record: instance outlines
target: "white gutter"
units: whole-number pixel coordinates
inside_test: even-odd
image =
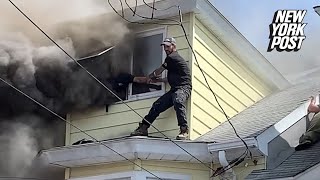
[[[213,158],[208,150],[207,143],[187,141],[175,141],[178,145],[191,154],[187,153],[170,141],[165,139],[136,137],[128,137],[110,141],[103,141],[104,146],[98,143],[94,143],[72,146],[60,147],[42,151],[39,156],[45,156],[48,160],[50,164],[65,167],[76,167],[92,165],[104,163],[118,162],[127,160],[114,152],[115,151],[130,160],[140,159],[143,160],[153,160],[174,161],[200,163],[196,159],[190,156],[190,154],[205,163],[211,163]],[[114,150],[114,151],[107,148],[108,147]]]

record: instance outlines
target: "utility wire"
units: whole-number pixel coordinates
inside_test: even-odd
[[[137,22],[131,21],[124,17],[124,11],[122,11],[123,16],[117,11],[110,1],[111,0],[108,0],[108,2],[110,6],[116,14],[117,14],[124,20],[129,23],[134,24],[149,24],[166,25],[179,25],[176,23],[167,23],[151,22]],[[131,7],[129,9],[134,13],[132,14],[136,15],[141,18],[145,19],[149,17],[140,16],[139,14],[139,16],[137,15],[136,10],[137,9],[133,10],[130,5],[127,6]],[[153,20],[166,21],[171,21],[173,20],[167,19],[155,19]],[[121,4],[122,6],[122,1]],[[125,1],[126,3],[126,0]],[[123,9],[123,6],[122,7]]]
[[[166,21],[170,21],[175,23],[169,24],[165,23],[161,23],[155,22],[156,23],[150,22],[144,22],[144,24],[155,24],[160,25],[158,24],[165,25],[179,25],[180,23],[181,22],[171,19],[167,19],[153,18],[154,8],[152,11],[152,17],[148,17],[140,15],[134,11],[138,8],[132,9],[132,7],[128,4],[127,0],[125,0],[125,3],[130,10],[134,15],[132,16],[136,16],[139,17],[143,19],[151,20]],[[127,19],[124,17],[121,17],[126,19],[126,21],[127,21],[131,23],[135,23],[136,22],[132,22]],[[149,4],[148,7],[150,7]],[[141,23],[140,21],[139,24]]]
[[[11,84],[6,81],[2,78],[0,76],[0,79],[1,81],[9,86],[26,97],[30,100],[32,101],[49,112],[57,117],[61,120],[68,124],[82,133],[86,135],[91,138],[97,142],[110,150],[123,158],[128,161],[144,170],[152,175],[158,179],[162,180],[161,179],[161,178],[157,176],[153,173],[139,165],[133,161],[129,159],[115,150],[111,148],[101,141],[100,141],[94,137],[89,134],[78,127],[74,125],[61,116],[44,105],[30,96],[25,93]]]
[[[237,132],[237,131],[234,126],[231,122],[228,116],[223,108],[220,103],[215,92],[212,89],[209,84],[202,68],[201,68],[199,63],[195,52],[190,42],[186,32],[185,28],[182,23],[182,15],[181,11],[180,6],[178,6],[180,14],[180,19],[181,24],[180,25],[183,31],[184,35],[189,47],[191,50],[198,67],[202,74],[209,89],[213,95],[218,105],[222,111],[227,120],[231,126],[235,134],[242,142],[245,145],[246,149],[242,155],[237,158],[236,157],[237,161],[233,162],[236,164],[240,162],[242,159],[244,155],[245,158],[248,152],[252,160],[252,152],[250,151],[248,146],[246,142],[241,138]],[[231,165],[229,162],[229,166]],[[228,167],[227,165],[226,167]],[[225,169],[224,171],[226,171]]]
[[[246,150],[243,154],[243,155],[248,153],[249,150],[250,156],[252,159],[252,154],[246,142],[241,138],[237,132],[237,131],[234,126],[231,122],[228,116],[223,108],[220,103],[215,92],[212,89],[209,84],[202,68],[201,68],[194,50],[187,36],[186,31],[182,23],[181,22],[181,27],[183,31],[184,35],[191,50],[197,64],[199,69],[201,72],[209,89],[214,96],[215,99],[218,105],[222,111],[227,120],[231,126],[233,130],[234,131],[236,136],[242,141],[246,148]]]
[[[84,70],[96,81],[103,87],[118,99],[121,103],[125,105],[132,111],[145,121],[158,132],[165,137],[174,144],[186,153],[199,162],[205,166],[213,170],[213,169],[203,162],[198,158],[193,155],[181,146],[167,136],[161,131],[153,125],[125,102],[116,94],[104,84],[99,80],[91,73],[84,67],[75,59],[68,53],[58,44],[47,34],[34,22],[18,7],[10,0],[8,0],[22,15],[26,18],[40,31],[53,43],[61,50],[71,59],[79,66]],[[87,136],[88,134],[78,128],[75,128],[77,129],[81,132],[86,134]],[[46,109],[51,111],[52,112],[51,110],[44,106],[45,108]],[[91,136],[91,138],[92,138],[97,141],[98,140]],[[11,85],[9,85],[12,87],[15,87]],[[59,118],[61,119],[62,117],[60,116]],[[8,84],[7,82],[4,83]],[[2,81],[4,80],[2,79],[1,79]],[[70,123],[69,123],[70,125],[72,124]]]
[[[198,67],[202,74],[209,89],[214,96],[215,99],[218,105],[222,111],[227,120],[231,126],[237,137],[242,141],[246,148],[246,149],[242,155],[237,158],[233,160],[232,160],[234,164],[238,164],[240,162],[238,161],[243,161],[244,158],[249,154],[252,160],[252,153],[249,149],[248,145],[247,144],[239,135],[236,130],[234,126],[231,122],[229,118],[219,102],[217,97],[216,95],[210,86],[204,73],[204,72],[200,66],[195,53],[187,36],[187,34],[185,29],[182,23],[182,13],[180,7],[181,6],[176,6],[178,9],[180,18],[180,22],[177,24],[180,25],[183,31],[185,38],[187,41],[188,45],[190,48],[198,66]],[[118,12],[111,6],[113,5],[109,3],[109,4],[118,15]],[[142,18],[152,20],[152,18],[146,18],[139,16]],[[230,162],[229,166],[223,167],[226,168],[231,166],[231,163]],[[144,23],[134,22],[140,24],[146,24]],[[125,17],[121,17],[123,18],[127,20]],[[161,25],[163,24],[160,24],[156,23],[156,24]],[[148,7],[150,7],[149,4]],[[128,8],[131,9],[131,7]],[[154,3],[153,6],[154,8]],[[127,5],[128,7],[128,4]]]
[[[133,111],[142,118],[145,119],[133,109],[129,106],[119,97],[100,81],[91,73],[87,70],[71,56],[60,46],[51,38],[38,26],[23,12],[10,0],[8,1],[23,15],[48,38],[59,48],[70,58],[75,61],[75,63],[81,67],[83,69],[93,78],[106,89],[110,92],[116,97],[131,110]],[[186,38],[195,58],[198,65],[201,71],[210,90],[214,95],[217,102],[227,118],[228,122],[230,123],[236,134],[243,142],[248,150],[248,147],[244,140],[238,135],[234,127],[218,101],[216,96],[215,94],[210,87],[202,70],[200,67],[195,54],[189,41],[186,34],[184,26],[182,24],[182,16],[181,11],[179,6],[178,5],[180,17],[180,24],[184,32]],[[212,170],[214,170],[212,168],[208,166],[197,158],[191,154],[169,138],[162,132],[155,127],[149,122],[146,120],[151,126],[164,136],[166,137],[177,146],[204,165]],[[117,14],[128,22],[133,23],[126,19],[124,16],[122,1],[120,0],[120,3],[122,7],[122,12],[123,16],[120,15],[111,4],[109,0],[108,1],[109,3],[112,8]],[[167,25],[178,25],[176,24],[169,24],[157,23],[153,23],[151,24]],[[142,16],[138,16],[145,19],[154,19],[152,18],[144,17]],[[149,24],[151,23],[144,23],[138,22],[138,24]],[[135,10],[133,10],[133,13],[136,14]],[[157,19],[160,20],[166,20],[164,19]],[[252,153],[249,150],[250,154]],[[127,2],[126,4],[129,6]],[[132,11],[131,7],[130,8]]]
[[[143,0],[143,3],[147,6],[152,9],[151,19],[155,18],[154,17],[154,13],[156,9],[157,10],[156,8],[155,10],[155,0],[153,0],[152,6],[150,6],[147,2],[146,4],[145,0]]]

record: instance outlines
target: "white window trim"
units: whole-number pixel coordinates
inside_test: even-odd
[[[101,175],[88,177],[74,178],[69,179],[72,180],[112,180],[120,178],[131,178],[131,180],[147,180],[147,178],[151,178],[155,177],[153,176],[149,173],[145,171],[132,171],[128,172],[123,172],[110,174],[106,175]],[[151,172],[153,173],[157,176],[164,179],[171,179],[176,180],[174,179],[181,180],[191,180],[191,175],[184,175],[175,173],[161,172]]]
[[[158,97],[164,94],[165,94],[165,83],[161,83],[161,88],[162,90],[151,92],[143,93],[141,94],[131,95],[132,89],[132,83],[130,83],[128,89],[127,97],[128,96],[126,103],[127,102],[141,100],[156,97]],[[136,33],[137,37],[146,37],[162,33],[163,35],[163,40],[166,38],[167,34],[167,26],[164,26],[164,27],[152,29],[149,29],[144,31],[140,31]],[[166,56],[165,52],[163,50],[162,52],[162,63],[163,63]],[[162,73],[162,78],[166,77],[165,73]],[[131,69],[133,66],[133,61],[131,61]],[[160,47],[160,44],[159,45]]]

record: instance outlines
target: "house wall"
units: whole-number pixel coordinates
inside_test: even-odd
[[[250,106],[270,93],[271,89],[265,86],[262,81],[242,65],[239,59],[231,53],[229,49],[195,17],[194,13],[183,15],[183,24],[191,44],[194,48],[198,61],[209,83],[211,88],[216,94],[221,105],[225,111],[228,117],[232,117],[246,108]],[[180,26],[174,25],[129,25],[133,31],[138,32],[161,28],[166,28],[166,36],[175,38],[177,42],[178,51],[181,55],[188,63],[191,69],[193,88],[192,94],[187,104],[188,117],[188,121],[190,128],[190,139],[195,139],[226,120],[224,115],[206,84],[201,72],[184,36],[184,34]],[[68,117],[70,122],[86,132],[100,140],[113,138],[127,135],[136,128],[138,123],[142,119],[125,105],[119,103],[109,106],[107,113],[105,107],[101,108],[90,109],[82,112],[73,112]],[[174,138],[179,131],[174,110],[171,108],[160,115],[153,125],[162,131],[170,138]],[[140,116],[144,117],[148,112],[152,104],[158,97],[131,102],[127,104],[138,112]],[[76,141],[87,137],[74,128],[67,126],[66,145],[71,144]],[[149,132],[151,136],[163,136],[150,127]],[[167,83],[166,90],[170,88]],[[178,20],[178,16],[172,19]]]
[[[209,180],[212,173],[208,168],[201,164],[197,163],[190,163],[167,161],[144,161],[136,160],[135,163],[151,172],[164,173],[171,173],[190,176],[192,180]],[[94,176],[105,175],[124,172],[137,171],[143,171],[141,168],[136,166],[131,163],[127,162],[117,162],[108,164],[91,166],[87,167],[82,167],[72,168],[66,171],[66,179],[75,178],[80,178]],[[253,163],[253,161],[248,160],[245,162],[238,165],[237,167],[233,168],[234,173],[236,176],[237,180],[243,180],[249,174],[254,170],[261,169],[265,169],[265,162],[264,158],[258,158],[256,164]],[[221,165],[215,164],[211,169],[217,169]],[[221,178],[218,176],[213,178],[214,180]]]
[[[105,107],[88,109],[88,110],[80,112],[73,112],[68,115],[68,121],[82,130],[83,130],[99,140],[111,139],[112,138],[129,135],[137,126],[142,119],[148,112],[152,104],[159,97],[146,99],[126,103],[133,109],[139,113],[140,117],[132,111],[125,105],[120,103],[108,106],[108,113]],[[190,64],[191,55],[183,32],[180,26],[174,25],[130,25],[131,29],[136,32],[141,32],[154,29],[165,28],[166,32],[165,36],[172,37],[176,39],[179,54]],[[153,125],[171,138],[175,138],[179,131],[175,114],[173,108],[171,108],[160,115]],[[69,145],[83,138],[89,138],[85,135],[69,125],[67,125],[66,134],[66,145]],[[190,20],[193,17],[189,14],[183,15],[183,24],[186,30],[188,36],[189,36],[191,27]],[[154,129],[150,128],[148,133],[152,136],[163,136]],[[188,104],[187,111],[190,112],[190,101]],[[170,86],[166,85],[166,90],[169,90]],[[172,18],[178,20],[178,17]],[[187,121],[191,121],[189,117]]]
[[[142,167],[152,172],[163,173],[173,173],[183,175],[187,175],[191,176],[191,180],[208,180],[210,176],[210,172],[204,165],[193,163],[171,162],[159,161],[134,161]],[[66,171],[66,175],[67,179],[72,178],[77,178],[94,176],[111,174],[120,172],[139,171],[144,171],[128,162],[124,162],[122,163],[116,163],[86,167],[73,168],[68,171]]]
[[[219,102],[225,111],[228,117],[232,117],[261,99],[271,93],[271,89],[265,86],[263,82],[245,67],[241,63],[239,59],[230,52],[223,43],[196,18],[194,18],[194,22],[193,31],[194,31],[193,42],[194,49],[197,57],[198,64],[193,56],[192,63],[192,77],[193,89],[191,103],[191,124],[192,128],[190,134],[192,140],[207,132],[226,120],[226,118],[207,85],[203,76],[199,68],[198,63],[203,71],[212,90],[216,93]]]

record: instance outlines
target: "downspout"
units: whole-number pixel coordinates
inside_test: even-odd
[[[218,154],[219,162],[222,167],[226,169],[227,169],[229,170],[227,170],[219,176],[221,176],[225,178],[230,179],[230,177],[234,180],[236,180],[236,176],[232,168],[230,168],[230,166],[226,158],[226,152],[224,151],[219,151]],[[228,169],[229,167],[230,169]]]

